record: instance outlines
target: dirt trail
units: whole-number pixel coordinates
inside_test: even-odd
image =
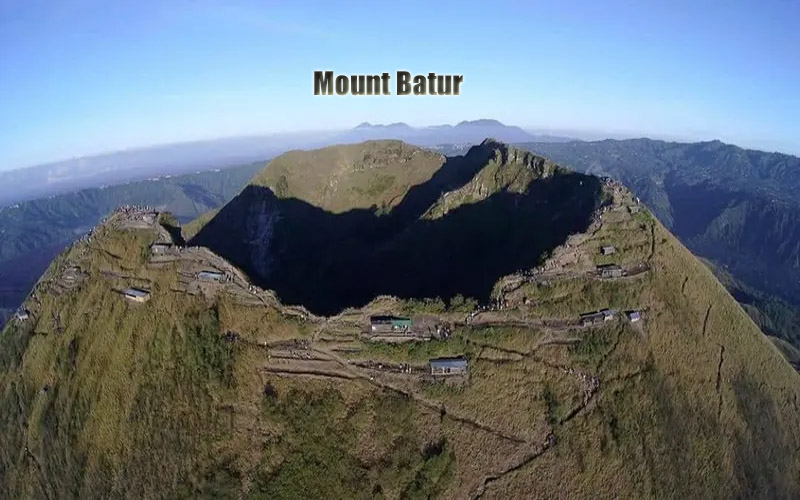
[[[721,415],[723,400],[722,392],[720,391],[721,385],[721,371],[724,361],[724,355],[725,349],[724,345],[720,345],[719,360],[718,364],[716,380],[716,391],[718,394],[718,410],[717,414],[719,419]]]
[[[508,354],[523,357],[525,357],[531,354],[531,352],[521,351],[509,348],[507,348],[471,339],[468,337],[463,337],[466,343],[475,345],[483,349],[491,349]]]
[[[636,370],[629,373],[620,375],[606,379],[607,384],[614,382],[625,382],[632,379],[643,375],[650,370],[647,368],[641,368],[643,369]]]
[[[568,423],[584,410],[594,399],[600,388],[599,379],[592,377],[589,387],[586,390],[583,401],[569,412],[559,421],[559,425],[564,425]]]
[[[26,442],[24,449],[27,458],[33,462],[36,468],[38,473],[37,475],[39,479],[41,489],[47,500],[50,500],[52,497],[51,493],[46,481],[44,471],[42,465],[40,461],[30,450]]]
[[[713,306],[713,304],[709,304],[709,305],[706,312],[703,324],[702,332],[702,336],[705,337],[706,336],[707,328],[711,311]]]
[[[487,488],[493,483],[501,479],[505,476],[519,470],[528,465],[541,456],[547,451],[554,446],[555,442],[554,436],[551,432],[547,437],[544,443],[522,457],[522,459],[498,473],[486,477],[481,484],[476,492],[471,498],[475,500],[482,498],[485,493]]]
[[[348,373],[331,372],[320,370],[299,370],[283,369],[275,367],[263,367],[262,371],[278,375],[297,376],[304,376],[316,378],[330,379],[331,378],[335,379],[352,380],[358,377]]]
[[[456,414],[452,410],[448,410],[444,404],[426,398],[412,391],[406,390],[363,373],[347,361],[334,352],[325,348],[315,348],[314,350],[328,355],[334,360],[340,363],[343,369],[354,375],[354,377],[359,378],[379,387],[401,394],[412,399],[426,407],[440,414],[443,418],[447,418],[473,427],[518,444],[523,444],[528,441],[521,437],[510,434],[479,422],[471,418]]]
[[[552,346],[567,346],[574,345],[579,343],[583,340],[578,337],[573,337],[555,338],[551,338],[543,339],[538,342],[534,347],[532,352],[536,352],[541,348]]]

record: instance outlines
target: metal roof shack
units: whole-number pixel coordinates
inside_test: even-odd
[[[614,246],[609,245],[601,247],[601,253],[604,255],[611,255],[616,253],[616,250]]]
[[[614,264],[606,264],[597,266],[597,270],[603,278],[617,278],[623,276],[623,272],[622,268],[618,265]]]
[[[143,290],[135,288],[130,288],[123,290],[123,294],[126,298],[135,302],[143,303],[150,299],[150,292]]]
[[[450,375],[463,375],[467,373],[468,367],[468,362],[466,358],[462,357],[458,357],[454,358],[442,358],[432,359],[429,361],[430,371],[431,375],[449,376]]]
[[[197,274],[197,278],[202,281],[213,281],[220,282],[224,281],[225,274],[215,271],[202,271]]]
[[[23,308],[20,308],[15,314],[15,319],[20,322],[25,321],[29,318],[29,314],[27,310]]]
[[[602,313],[596,312],[590,313],[585,313],[580,316],[582,326],[586,327],[602,323],[604,321],[604,317]]]
[[[384,316],[374,316],[370,317],[371,331],[374,333],[385,333],[390,332],[394,333],[399,332],[407,332],[411,329],[412,323],[412,319],[406,318],[382,315]]]
[[[616,315],[617,311],[612,309],[604,309],[600,311],[600,315],[601,313],[604,321],[609,321],[613,319]]]
[[[628,311],[627,314],[629,321],[633,323],[633,322],[637,322],[641,320],[641,313],[638,311]]]
[[[154,254],[163,254],[168,252],[172,247],[172,245],[167,243],[155,243],[151,245],[151,252]]]
[[[595,312],[585,313],[580,316],[582,326],[586,327],[601,324],[607,321],[613,320],[616,315],[616,311],[612,309],[605,309]]]

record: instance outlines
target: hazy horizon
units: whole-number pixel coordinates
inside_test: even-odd
[[[400,121],[368,122],[360,122],[350,127],[337,129],[317,130],[312,129],[259,133],[213,137],[205,137],[169,142],[163,142],[128,146],[116,149],[93,151],[68,157],[55,158],[33,164],[7,168],[0,167],[0,172],[7,172],[47,166],[86,159],[178,146],[252,139],[274,139],[284,137],[296,139],[303,137],[313,137],[319,141],[352,130],[360,124],[365,123],[375,126],[403,123],[417,129],[446,125],[456,126],[460,121],[495,120],[491,118],[473,118],[450,123],[413,124]],[[521,126],[510,123],[501,122],[504,126],[517,127],[534,136],[546,136],[566,138],[574,140],[592,142],[607,140],[647,139],[660,141],[684,143],[720,141],[741,148],[800,157],[798,153],[754,147],[727,141],[714,137],[687,137],[666,135],[662,136],[641,134],[623,131],[549,129]],[[308,146],[297,146],[305,150]]]
[[[608,136],[676,138],[686,141],[717,139],[749,148],[800,155],[800,95],[795,88],[800,72],[796,51],[800,37],[794,21],[800,17],[800,4],[787,2],[760,3],[744,0],[720,6],[683,1],[669,3],[613,1],[604,3],[500,2],[488,7],[484,2],[407,3],[401,8],[363,2],[334,5],[324,2],[267,3],[250,0],[178,0],[174,2],[67,0],[57,3],[35,0],[0,3],[0,171],[120,150],[225,137],[264,135],[297,130],[342,130],[361,122],[405,122],[415,126],[459,122],[464,115],[493,118],[528,130],[585,131]],[[330,70],[343,75],[406,72],[464,75],[460,96],[313,96],[313,71]]]

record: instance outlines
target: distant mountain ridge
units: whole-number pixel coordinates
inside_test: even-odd
[[[444,124],[415,128],[401,122],[384,125],[365,122],[348,131],[341,134],[333,139],[333,143],[350,143],[371,140],[394,139],[420,146],[430,146],[449,143],[458,144],[478,144],[489,136],[504,142],[551,141],[568,141],[573,139],[563,137],[539,135],[532,134],[517,126],[510,126],[493,119],[463,120],[455,125]]]
[[[361,142],[367,140],[394,139],[425,147],[453,144],[461,146],[459,153],[465,153],[468,146],[480,143],[486,136],[510,143],[544,142],[557,143],[576,141],[570,134],[585,137],[580,131],[557,134],[530,132],[516,126],[506,125],[497,120],[483,118],[474,120],[463,120],[454,125],[447,124],[413,127],[403,122],[385,124],[361,123],[349,130],[266,134],[184,142],[143,147],[80,157],[13,170],[0,171],[0,207],[24,201],[87,188],[111,185],[162,175],[174,175],[264,160],[293,149],[311,149],[337,144]],[[717,140],[701,144],[727,146]],[[750,151],[757,155],[761,151]]]
[[[19,169],[0,172],[0,207],[24,201],[88,188],[112,185],[164,175],[176,175],[258,161],[265,161],[274,156],[293,149],[318,148],[335,144],[360,142],[373,139],[399,139],[422,147],[446,143],[477,144],[487,137],[493,137],[506,142],[551,141],[569,140],[565,138],[530,134],[518,127],[505,125],[495,120],[480,119],[472,121],[463,121],[454,126],[448,125],[415,128],[401,122],[384,125],[364,122],[349,130],[288,133],[235,137],[151,146],[76,158]]]
[[[387,125],[377,124],[372,124],[368,122],[363,122],[355,127],[355,129],[360,129],[364,130],[369,129],[399,130],[408,130],[413,129],[408,124],[401,122],[392,123]]]
[[[331,134],[298,133],[294,134],[277,134],[265,136],[239,137],[177,143],[138,148],[70,159],[13,170],[0,171],[0,207],[30,200],[72,192],[83,189],[115,185],[168,175],[180,175],[267,160],[273,156],[293,148],[313,147]]]

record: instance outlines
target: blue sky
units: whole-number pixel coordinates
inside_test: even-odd
[[[743,1],[469,2],[283,2],[224,0],[117,1],[81,0],[0,0],[0,170],[87,154],[176,141],[299,130],[318,130],[349,127],[363,121],[384,122],[404,121],[413,125],[452,123],[465,119],[490,118],[536,130],[577,130],[689,140],[718,138],[745,146],[800,154],[800,3],[792,1]],[[328,69],[344,74],[407,71],[465,75],[459,97],[363,97],[313,96],[313,70]]]

